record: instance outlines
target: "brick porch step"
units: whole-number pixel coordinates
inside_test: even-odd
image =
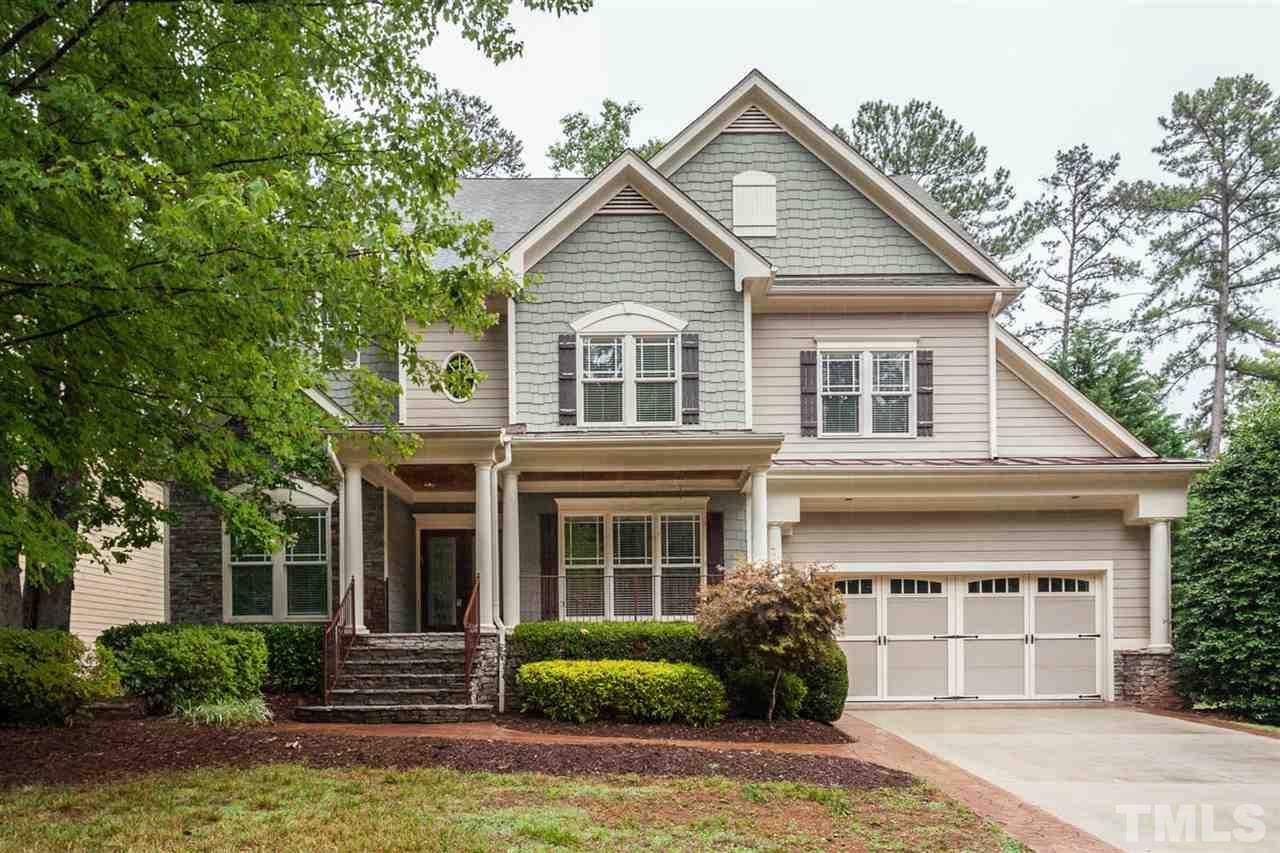
[[[304,706],[296,708],[294,712],[295,719],[305,722],[377,723],[430,723],[491,721],[494,717],[493,706],[488,704],[427,704],[423,705],[400,705]]]

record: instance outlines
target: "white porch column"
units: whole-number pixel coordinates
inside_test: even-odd
[[[519,528],[518,472],[509,469],[504,472],[502,495],[503,504],[502,527],[502,600],[501,615],[504,623],[509,629],[519,624],[520,613]]]
[[[751,477],[751,539],[753,560],[764,560],[768,558],[769,548],[767,525],[768,518],[767,469],[762,468],[753,471]]]
[[[492,503],[492,461],[476,462],[475,501],[475,565],[478,605],[478,622],[482,628],[491,627],[493,623],[493,587],[494,583],[492,534],[493,530]]]
[[[770,522],[768,526],[768,558],[771,563],[780,563],[782,560],[782,527],[781,523],[774,523]]]
[[[345,530],[346,536],[343,560],[346,575],[342,580],[339,595],[345,594],[348,579],[354,578],[353,600],[355,615],[355,625],[357,632],[365,632],[363,596],[364,588],[362,481],[362,463],[348,463],[345,469],[344,498],[343,514],[345,518]]]
[[[1150,522],[1150,588],[1149,593],[1150,613],[1150,651],[1172,651],[1170,625],[1171,566],[1170,541],[1170,527],[1168,519],[1157,519]]]

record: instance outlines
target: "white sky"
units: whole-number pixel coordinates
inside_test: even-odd
[[[513,18],[525,47],[524,57],[495,67],[455,36],[442,39],[423,59],[445,85],[483,96],[525,144],[525,158],[534,175],[550,174],[544,151],[559,138],[558,117],[580,109],[595,115],[603,97],[637,101],[645,108],[633,123],[633,142],[674,135],[753,67],[757,67],[826,123],[845,123],[863,100],[932,99],[990,149],[990,163],[1008,167],[1023,198],[1038,195],[1037,178],[1051,170],[1054,151],[1085,141],[1101,154],[1120,152],[1125,178],[1158,178],[1160,172],[1150,150],[1160,137],[1156,118],[1167,111],[1174,92],[1208,86],[1216,76],[1250,73],[1280,88],[1280,2],[1152,2],[941,0],[889,0],[885,2],[746,0],[599,0],[589,13],[560,19],[518,11]],[[1188,406],[1197,388],[1178,395],[1179,409]],[[1280,295],[1268,300],[1280,310]]]

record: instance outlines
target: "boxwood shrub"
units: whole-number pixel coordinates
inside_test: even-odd
[[[848,673],[845,655],[838,643],[833,640],[828,643],[825,654],[811,667],[801,674],[806,690],[799,714],[802,718],[825,722],[834,722],[843,714],[849,691]]]
[[[575,622],[533,622],[519,624],[509,637],[508,653],[516,660],[525,663],[549,660],[634,660],[690,663],[715,668],[715,655],[710,643],[700,636],[696,624],[689,622],[649,621],[587,623]]]
[[[148,632],[134,638],[122,660],[124,686],[132,694],[142,697],[150,713],[168,713],[181,704],[201,704],[233,699],[250,699],[260,696],[267,669],[267,648],[261,633],[228,627],[191,627],[180,630]]]
[[[259,633],[264,639],[267,649],[267,674],[264,686],[267,691],[279,693],[297,692],[314,694],[320,691],[322,675],[322,657],[324,625],[310,623],[273,623],[269,624],[243,624],[225,627]],[[99,641],[114,650],[118,658],[126,658],[131,643],[136,637],[151,634],[190,630],[200,626],[166,623],[132,623],[110,628],[103,632]]]
[[[540,713],[553,719],[586,722],[603,718],[642,722],[685,722],[699,726],[711,725],[723,720],[726,706],[724,685],[709,670],[692,664],[626,660],[555,660],[524,664],[517,672],[522,712]]]
[[[120,692],[119,677],[111,650],[99,645],[91,656],[82,641],[75,636],[64,631],[0,628],[0,722],[30,725],[65,725],[81,714],[89,703],[112,697]]]

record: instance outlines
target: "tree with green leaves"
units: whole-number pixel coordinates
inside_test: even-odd
[[[1188,515],[1179,527],[1173,574],[1173,628],[1179,688],[1191,700],[1273,724],[1280,723],[1280,505],[1275,484],[1280,481],[1280,393],[1272,392],[1238,413],[1236,430],[1215,464],[1192,485]]]
[[[1142,202],[1150,212],[1165,217],[1164,229],[1150,244],[1155,266],[1150,293],[1139,307],[1134,324],[1152,347],[1176,341],[1178,347],[1167,359],[1163,369],[1170,384],[1181,385],[1205,369],[1213,373],[1202,402],[1209,424],[1208,454],[1216,457],[1222,448],[1231,383],[1252,375],[1280,381],[1273,364],[1249,356],[1245,346],[1280,346],[1280,329],[1261,298],[1280,282],[1280,103],[1269,85],[1249,75],[1219,78],[1210,88],[1175,94],[1169,115],[1158,119],[1165,136],[1154,150],[1172,182],[1142,186]]]
[[[598,121],[581,111],[565,115],[560,120],[562,140],[548,147],[547,154],[555,174],[574,173],[585,176],[595,175],[630,147],[631,121],[642,109],[635,101],[622,104],[605,98]],[[640,145],[636,150],[641,157],[647,160],[663,148],[664,141],[654,138]]]
[[[1056,335],[1058,353],[1069,352],[1078,325],[1099,322],[1098,313],[1111,306],[1142,273],[1141,262],[1125,254],[1135,238],[1141,234],[1143,216],[1124,184],[1117,182],[1120,154],[1097,158],[1086,143],[1056,152],[1054,172],[1040,180],[1044,192],[1034,205],[1037,217],[1047,232],[1041,236],[1036,288],[1045,307],[1054,314],[1054,321],[1033,326],[1024,332],[1034,338]]]
[[[1179,425],[1176,415],[1168,412],[1164,404],[1165,390],[1157,378],[1147,373],[1143,366],[1143,353],[1135,348],[1123,346],[1123,342],[1104,327],[1088,323],[1074,325],[1067,348],[1060,349],[1048,359],[1052,367],[1087,397],[1099,406],[1160,456],[1184,459],[1191,455],[1189,436]]]
[[[1009,171],[1003,167],[989,168],[987,147],[979,144],[974,134],[931,102],[914,99],[901,106],[880,100],[862,102],[847,129],[837,125],[832,130],[862,155],[888,175],[911,177],[933,196],[947,213],[972,233],[985,250],[996,259],[1010,259],[1024,248],[1038,229],[1029,207],[1015,205],[1015,193]]]
[[[523,144],[513,132],[503,126],[489,103],[478,96],[467,94],[457,89],[447,89],[439,97],[443,109],[457,118],[465,132],[470,145],[466,151],[466,165],[459,171],[463,177],[474,178],[498,177],[521,178],[530,176],[523,157]]]
[[[106,567],[156,540],[171,514],[143,495],[146,482],[179,482],[207,496],[236,532],[261,542],[281,540],[268,492],[276,486],[327,475],[322,431],[341,429],[304,395],[346,364],[346,353],[369,347],[400,353],[410,381],[439,389],[447,382],[442,366],[418,356],[411,324],[439,324],[477,333],[495,322],[485,298],[520,290],[486,240],[486,226],[457,221],[445,204],[470,149],[468,132],[420,61],[445,26],[453,26],[495,63],[517,56],[523,49],[508,19],[509,0],[388,0],[378,3],[281,0],[242,2],[116,0],[15,0],[0,6],[0,416],[0,613],[38,627],[67,627],[76,559],[89,556]],[[399,387],[362,368],[353,373],[355,417],[384,427],[375,452],[412,449],[393,416]],[[586,9],[590,0],[524,0],[527,7],[559,14]],[[24,607],[13,605],[19,554],[25,561]],[[430,260],[443,248],[457,253],[456,266],[435,270]]]

